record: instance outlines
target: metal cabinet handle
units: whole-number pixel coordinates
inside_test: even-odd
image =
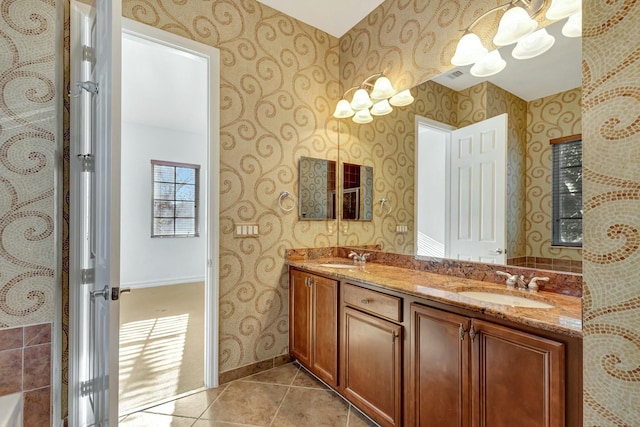
[[[459,336],[461,341],[465,340],[464,339],[464,335],[465,335],[467,331],[464,327],[464,325],[460,324],[459,329]]]
[[[361,300],[361,303],[365,305],[369,304],[370,301],[367,299],[365,298]]]

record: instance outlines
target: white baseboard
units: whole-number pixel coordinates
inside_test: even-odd
[[[201,276],[177,277],[160,280],[153,280],[133,282],[121,283],[121,288],[125,288],[138,289],[181,284],[199,282],[205,282],[205,275]]]

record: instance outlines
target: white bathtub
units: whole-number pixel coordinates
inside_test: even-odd
[[[23,427],[23,393],[15,393],[13,394],[0,397],[0,427]]]

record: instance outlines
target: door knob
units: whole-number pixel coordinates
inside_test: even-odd
[[[491,254],[499,255],[503,253],[503,250],[499,248],[496,249],[496,250],[488,252]]]

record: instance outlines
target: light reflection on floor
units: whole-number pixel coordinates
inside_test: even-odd
[[[124,414],[129,410],[149,401],[149,395],[153,395],[155,390],[162,389],[164,395],[177,394],[183,361],[183,357],[187,331],[189,326],[189,313],[184,314],[132,322],[121,325],[120,334],[120,413]]]

